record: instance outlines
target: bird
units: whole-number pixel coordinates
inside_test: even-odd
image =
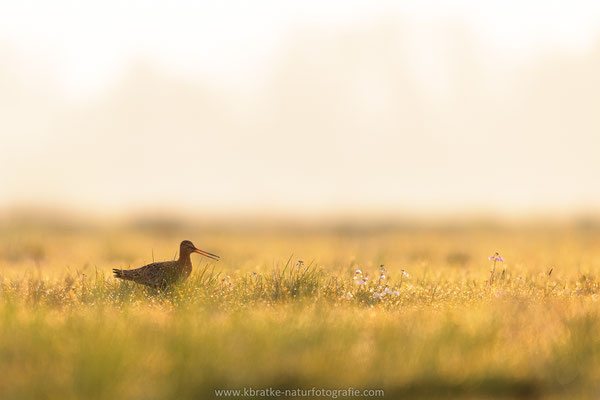
[[[190,240],[183,240],[180,245],[179,259],[171,261],[159,262],[152,263],[136,269],[125,270],[123,269],[113,269],[114,277],[125,280],[133,281],[133,282],[155,288],[165,289],[178,282],[186,280],[190,275],[192,270],[191,253],[198,253],[214,260],[219,261],[220,257],[214,254],[198,249]]]

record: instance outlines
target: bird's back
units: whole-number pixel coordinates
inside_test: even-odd
[[[185,268],[178,263],[178,261],[168,261],[164,262],[155,262],[136,269],[129,270],[113,269],[114,276],[118,278],[131,281],[153,287],[164,287],[170,285],[183,278],[189,276]]]

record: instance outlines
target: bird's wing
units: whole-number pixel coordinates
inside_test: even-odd
[[[134,281],[134,282],[151,286],[160,286],[164,281],[168,279],[169,273],[171,269],[171,262],[155,262],[136,269],[126,270],[114,270],[115,276],[124,279]]]

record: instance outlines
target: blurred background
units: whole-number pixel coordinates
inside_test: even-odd
[[[4,2],[0,16],[0,208],[6,215],[41,210],[93,217],[162,214],[207,216],[364,217],[487,215],[507,217],[595,215],[600,197],[600,156],[600,3],[592,1],[452,1],[289,1],[128,1],[76,2],[59,0]]]

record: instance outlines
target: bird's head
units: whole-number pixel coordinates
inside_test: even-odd
[[[214,254],[196,248],[192,242],[188,240],[185,240],[181,242],[180,247],[180,254],[190,254],[194,252],[215,260],[219,261],[220,257]]]

